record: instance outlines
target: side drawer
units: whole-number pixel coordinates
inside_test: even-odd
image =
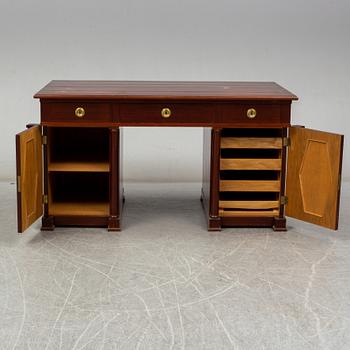
[[[107,103],[103,103],[79,102],[80,101],[72,102],[55,102],[57,101],[50,102],[46,101],[41,103],[41,120],[45,122],[75,122],[81,124],[91,122],[108,122],[112,121],[112,110],[111,105]]]
[[[268,104],[243,102],[241,103],[232,103],[222,104],[220,110],[217,121],[221,123],[235,123],[246,126],[255,126],[289,124],[290,122],[290,104]]]
[[[214,121],[215,106],[211,104],[193,103],[165,103],[144,103],[122,104],[119,105],[119,119],[122,123],[139,124],[147,125],[148,124],[160,126],[164,125],[181,124],[208,124]]]

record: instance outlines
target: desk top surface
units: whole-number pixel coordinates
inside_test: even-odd
[[[224,81],[220,82],[170,81],[121,81],[57,80],[53,80],[33,96],[34,98],[45,99],[72,99],[105,100],[203,100],[291,100],[297,100],[298,97],[274,82],[228,82]]]

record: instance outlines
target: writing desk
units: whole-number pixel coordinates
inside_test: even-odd
[[[203,182],[201,198],[206,215],[208,230],[219,230],[224,226],[235,227],[271,227],[275,230],[286,230],[285,208],[288,215],[317,224],[336,229],[338,218],[340,179],[343,136],[290,126],[291,102],[297,100],[296,96],[274,82],[157,82],[135,81],[51,81],[33,97],[40,99],[41,111],[41,125],[29,125],[29,128],[16,136],[18,205],[18,231],[22,232],[42,215],[42,230],[52,230],[56,226],[103,226],[111,230],[121,230],[123,194],[121,170],[122,165],[121,136],[122,126],[158,126],[204,127],[203,155]],[[287,150],[289,155],[287,166]]]

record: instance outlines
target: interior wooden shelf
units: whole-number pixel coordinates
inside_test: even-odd
[[[278,209],[274,210],[251,210],[247,211],[241,210],[221,210],[223,209],[219,210],[219,216],[224,217],[275,217],[279,215],[279,211]]]
[[[223,157],[220,161],[220,170],[230,170],[234,169],[239,170],[281,170],[281,159],[223,159]]]
[[[280,180],[261,180],[263,181],[255,180],[220,180],[220,191],[249,191],[272,192],[280,192]]]
[[[48,129],[48,171],[55,171],[98,172],[109,172],[109,132],[108,128],[88,128],[66,127],[54,127]]]
[[[49,215],[66,216],[97,216],[104,217],[109,215],[109,202],[52,202],[49,207]]]
[[[220,200],[219,203],[219,208],[224,209],[273,209],[278,208],[279,204],[279,201],[252,201],[254,200],[238,201]]]
[[[49,178],[49,191],[48,195],[49,203],[49,215],[60,216],[95,216],[104,217],[109,216],[109,172],[78,172],[80,171],[70,172],[55,171],[50,173]]]
[[[282,137],[271,137],[267,138],[261,137],[222,137],[221,140],[221,149],[230,148],[241,148],[260,149],[258,148],[267,149],[282,149]]]
[[[69,161],[65,162],[61,161],[59,162],[51,162],[48,166],[48,170],[51,172],[109,172],[110,168],[109,166],[109,162],[96,162],[74,161]]]

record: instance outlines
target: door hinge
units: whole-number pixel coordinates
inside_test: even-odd
[[[21,192],[21,176],[19,176],[21,175],[17,176],[17,192]]]
[[[48,136],[44,135],[42,137],[42,143],[43,145],[47,145],[47,137]]]
[[[290,137],[283,137],[282,143],[284,147],[287,147],[291,145],[291,142]]]
[[[43,204],[48,204],[48,195],[43,195],[43,200],[42,198]]]
[[[288,203],[288,197],[286,196],[281,196],[280,200],[280,204],[283,205],[287,205]]]

